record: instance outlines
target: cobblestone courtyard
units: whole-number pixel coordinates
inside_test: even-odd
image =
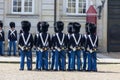
[[[60,72],[48,71],[33,71],[35,70],[29,71],[25,70],[23,71],[19,71],[19,64],[15,63],[17,64],[13,63],[0,63],[0,80],[120,80],[120,64],[98,64],[98,72],[79,72],[75,71],[71,72],[66,71],[64,72],[58,71]],[[35,64],[33,64],[33,68],[35,68]],[[26,66],[25,64],[25,68],[26,70]]]

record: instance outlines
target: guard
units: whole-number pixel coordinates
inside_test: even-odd
[[[71,37],[70,40],[70,47],[72,50],[71,55],[71,59],[70,63],[71,61],[70,66],[70,70],[75,70],[75,61],[77,57],[77,70],[80,71],[81,69],[82,64],[81,61],[81,53],[82,49],[83,45],[82,47],[84,40],[83,42],[83,38],[82,34],[78,33],[80,32],[81,25],[77,22],[74,22],[73,25],[74,32]]]
[[[37,44],[39,36],[42,31],[41,29],[42,25],[42,22],[38,22],[37,27],[37,31],[39,32],[35,35],[34,40],[34,44],[36,52],[36,70],[38,70],[38,63],[39,53],[40,55],[39,50],[37,50]],[[40,61],[39,64],[41,63]]]
[[[67,46],[68,48],[68,52],[67,50],[68,56],[68,71],[70,71],[70,65],[71,61],[70,63],[71,59],[71,54],[70,43],[70,39],[73,32],[73,22],[70,22],[68,25],[68,29],[67,30],[68,32],[67,37],[68,41],[67,39],[68,43]]]
[[[90,28],[91,26],[90,31],[90,35],[88,35],[87,44],[87,50],[89,51],[88,56],[88,71],[95,71],[96,73],[97,69],[97,61],[96,63],[97,59],[96,53],[98,46],[98,38],[96,34],[96,26],[94,24],[90,23]]]
[[[54,46],[54,41],[53,41],[56,33],[58,33],[58,31],[54,23],[54,32],[55,32],[52,36],[52,41],[50,42],[52,42],[51,46],[52,54],[52,61],[51,66],[51,70],[53,70],[55,63],[54,64],[55,58],[55,48],[53,48]]]
[[[50,34],[47,33],[49,26],[50,25],[46,22],[42,22],[41,26],[42,25],[41,27],[42,31],[39,36],[37,43],[37,47],[39,51],[38,58],[38,70],[42,70],[41,69],[48,71],[48,51],[50,47]]]
[[[1,20],[0,22],[0,55],[3,56],[4,54],[4,46],[3,45],[5,40],[3,28],[2,30],[3,26],[3,24]]]
[[[24,60],[26,55],[27,61],[27,70],[32,70],[32,52],[33,42],[33,38],[32,34],[29,33],[31,25],[30,22],[26,21],[22,21],[21,23],[23,31],[24,32],[20,35],[19,42],[18,46],[20,50],[20,55],[21,53],[20,58],[21,56],[20,65],[20,70],[24,70]]]
[[[56,71],[60,70],[65,71],[66,69],[65,64],[66,66],[66,55],[65,50],[67,47],[67,36],[63,33],[62,32],[64,28],[64,23],[62,21],[58,21],[55,23],[55,27],[56,27],[58,32],[54,34],[56,35],[53,36],[53,38],[52,42],[54,46],[53,46],[55,50],[55,54],[54,65],[55,63],[54,68],[55,66],[54,70]]]
[[[88,36],[90,33],[90,25],[89,27],[90,23],[87,22],[85,25],[85,28],[86,34],[84,34],[84,40],[85,40],[83,52],[83,71],[86,71],[87,65],[87,58],[89,51],[87,51],[87,40]]]
[[[10,22],[10,24],[9,24],[11,29],[9,30],[8,35],[8,41],[9,45],[8,50],[9,54],[8,52],[8,56],[11,56],[11,51],[13,46],[13,52],[14,50],[13,55],[16,56],[16,51],[17,37],[17,31],[15,29],[15,23],[14,22]]]

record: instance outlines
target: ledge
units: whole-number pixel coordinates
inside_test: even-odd
[[[40,16],[37,14],[6,14],[7,17],[12,18],[38,18]]]

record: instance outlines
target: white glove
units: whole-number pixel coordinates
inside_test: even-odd
[[[9,38],[8,41],[9,42],[10,42]]]
[[[43,49],[40,48],[40,51],[43,52]]]
[[[92,53],[93,53],[92,49],[90,49],[89,52]]]
[[[56,49],[59,51],[61,51],[61,49],[59,48]]]
[[[70,45],[70,49],[73,49],[72,45],[71,47]]]
[[[76,48],[74,46],[73,51],[76,51]]]
[[[24,49],[22,46],[21,48],[22,52]]]

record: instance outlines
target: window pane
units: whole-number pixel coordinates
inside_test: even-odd
[[[77,5],[74,3],[73,2],[72,7],[75,7]]]
[[[27,7],[24,8],[25,12],[29,12],[29,8]]]
[[[30,7],[29,10],[29,12],[32,12],[32,7]]]
[[[24,2],[26,3],[24,4],[25,6],[29,6],[28,2]]]
[[[71,13],[75,13],[76,12],[75,9],[71,9]]]
[[[32,2],[29,2],[29,6],[32,6]]]
[[[18,6],[21,6],[21,2],[18,2]]]
[[[73,4],[74,2],[75,4],[76,0],[71,0]]]
[[[79,3],[79,8],[82,8],[82,3]]]
[[[13,0],[13,6],[17,6],[17,0]]]
[[[21,12],[21,7],[18,7],[18,12]]]
[[[82,2],[84,0],[79,0],[79,2]]]
[[[17,7],[13,7],[13,12],[17,12],[17,10],[18,12]]]

